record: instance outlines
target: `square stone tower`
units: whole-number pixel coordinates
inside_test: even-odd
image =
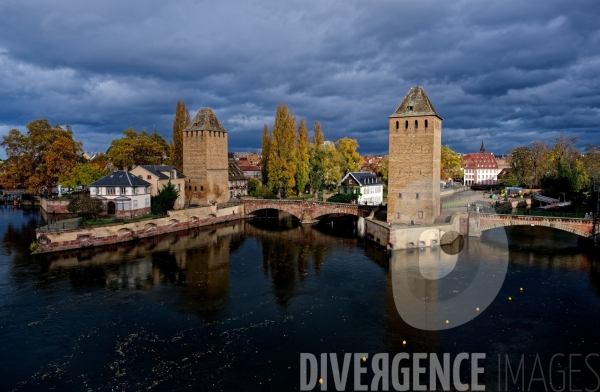
[[[183,171],[186,177],[186,198],[188,203],[205,205],[208,201],[227,202],[229,198],[228,179],[228,149],[227,132],[218,120],[211,108],[201,108],[183,133]]]
[[[431,224],[440,214],[440,192],[441,148],[442,118],[438,116],[430,101],[422,87],[412,87],[398,108],[389,118],[389,164],[388,187],[388,207],[387,222],[410,224],[412,220],[416,224]]]

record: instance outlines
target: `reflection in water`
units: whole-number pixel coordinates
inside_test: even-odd
[[[510,257],[507,277],[496,300],[479,317],[459,327],[440,331],[427,331],[410,326],[397,312],[393,286],[393,262],[386,251],[374,244],[356,237],[352,220],[336,219],[332,225],[303,226],[290,220],[255,219],[150,238],[124,244],[30,257],[28,250],[39,215],[18,210],[1,217],[2,252],[0,258],[0,366],[3,370],[0,390],[216,390],[288,390],[297,388],[300,353],[345,352],[386,353],[415,352],[438,353],[485,352],[490,359],[504,353],[548,356],[556,352],[586,354],[600,345],[596,329],[600,322],[600,271],[595,254],[578,248],[577,238],[559,231],[526,231],[519,227],[507,229]],[[456,280],[447,282],[429,281],[413,288],[423,297],[437,297],[461,287],[464,277],[447,274]],[[469,241],[464,248],[483,263],[499,255],[493,236],[485,235],[481,240]],[[496,390],[497,363],[486,360],[484,380],[489,390]],[[578,380],[586,381],[588,376],[582,373]],[[351,366],[348,380],[354,380]]]

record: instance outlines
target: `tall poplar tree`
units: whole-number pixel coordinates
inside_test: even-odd
[[[182,100],[178,100],[175,111],[175,115],[173,123],[173,128],[171,150],[171,158],[172,164],[180,170],[183,168],[183,131],[190,123],[190,116],[189,111],[185,104]]]
[[[262,156],[261,167],[262,181],[264,185],[268,185],[269,175],[269,155],[270,151],[271,137],[267,124],[265,124],[263,129],[262,138]]]
[[[288,110],[287,105],[279,104],[277,109],[268,156],[269,163],[268,174],[269,185],[273,193],[283,196],[287,196],[291,194],[293,188],[296,184],[295,180],[296,168],[296,117]]]
[[[310,161],[309,180],[312,188],[317,191],[322,190],[325,183],[325,157],[324,136],[319,122],[315,120],[313,137],[313,141],[310,147]]]
[[[296,185],[299,193],[303,193],[305,187],[309,180],[309,162],[310,158],[309,151],[309,144],[308,131],[304,119],[301,119],[300,125],[298,131],[297,142],[296,161],[297,165],[296,170]]]
[[[314,146],[319,146],[323,145],[324,141],[324,136],[322,131],[320,122],[316,121],[315,121],[314,125],[313,142]]]

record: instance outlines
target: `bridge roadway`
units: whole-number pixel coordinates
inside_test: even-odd
[[[242,199],[242,203],[244,207],[244,215],[250,215],[260,210],[273,209],[286,212],[297,218],[304,224],[314,223],[322,216],[333,214],[344,214],[353,215],[364,218],[369,216],[378,206],[372,206],[352,204],[324,202],[309,200],[288,200],[266,199]]]

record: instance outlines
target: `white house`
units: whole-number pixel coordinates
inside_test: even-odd
[[[361,195],[358,200],[358,204],[377,205],[381,204],[383,201],[383,189],[384,183],[373,174],[368,172],[348,172],[342,179],[338,185],[341,193],[348,193],[352,192],[354,187],[360,187]]]
[[[101,200],[105,209],[105,214],[121,217],[134,217],[149,214],[151,205],[151,184],[144,180],[126,171],[116,171],[89,185],[90,197]]]

